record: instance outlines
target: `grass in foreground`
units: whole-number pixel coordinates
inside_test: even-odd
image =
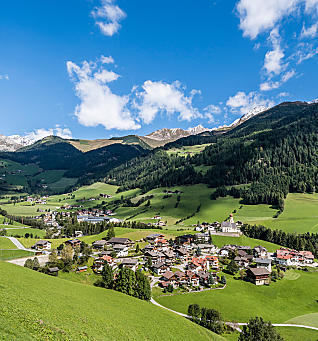
[[[202,328],[187,320],[172,313],[144,302],[117,292],[71,282],[41,274],[25,268],[6,263],[0,262],[0,276],[1,280],[0,289],[0,339],[5,340],[130,340],[160,340],[164,339],[173,340],[221,340],[224,339]]]

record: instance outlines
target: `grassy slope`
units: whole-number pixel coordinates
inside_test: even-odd
[[[10,264],[0,262],[0,275],[1,279],[0,292],[0,339],[5,340],[128,340],[162,340],[163,338],[171,340],[217,340],[221,338],[198,326],[185,319],[147,303],[116,292],[75,283],[52,277]]]
[[[314,330],[304,329],[305,328],[284,327],[277,327],[276,329],[279,334],[284,338],[284,341],[293,341],[297,340],[308,341],[318,340],[318,332]],[[234,334],[230,334],[223,336],[229,341],[237,341],[239,337],[239,333],[232,333]]]
[[[45,235],[46,234],[45,230],[42,230],[34,228],[25,228],[21,229],[13,228],[8,228],[7,230],[6,228],[7,234],[7,236],[25,236],[26,233],[33,234],[34,238],[35,237],[43,238]]]
[[[35,254],[32,252],[21,250],[11,249],[13,250],[0,250],[0,261],[2,261],[14,259],[27,257]]]
[[[5,249],[3,250],[10,249],[14,249],[16,248],[14,244],[7,238],[4,237],[0,237],[0,249]]]
[[[158,297],[158,302],[172,309],[182,312],[186,312],[188,305],[194,303],[217,309],[222,312],[225,319],[245,322],[251,317],[260,316],[275,323],[283,323],[288,320],[305,314],[318,313],[318,306],[316,294],[318,289],[318,273],[309,273],[298,271],[299,276],[289,276],[289,279],[284,279],[268,286],[257,287],[253,284],[237,280],[227,275],[227,287],[223,290],[208,291],[183,295],[179,295],[163,297]]]

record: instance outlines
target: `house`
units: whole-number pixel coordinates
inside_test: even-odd
[[[247,276],[250,281],[256,285],[260,285],[269,284],[270,282],[270,277],[269,279],[270,273],[267,269],[263,268],[251,268],[247,270]]]
[[[76,273],[77,271],[77,273],[86,272],[88,270],[88,266],[80,266],[82,267],[77,267]]]
[[[146,239],[149,243],[153,243],[157,242],[158,239],[163,238],[164,238],[164,235],[160,234],[155,233],[157,234],[152,234],[147,236]]]
[[[198,274],[200,284],[203,285],[207,286],[209,283],[209,277],[211,275],[207,272],[203,271],[199,271]]]
[[[183,247],[180,247],[175,250],[177,258],[179,258],[181,260],[185,260],[188,254],[188,250],[187,249]]]
[[[166,257],[165,254],[159,251],[148,251],[144,253],[144,257],[145,261],[149,256],[151,258],[152,262],[153,263],[164,262]]]
[[[247,268],[249,264],[248,259],[245,257],[236,256],[234,259],[234,260],[239,267],[242,268]]]
[[[194,239],[196,243],[203,243],[201,244],[209,243],[210,239],[210,234],[206,232],[204,233],[198,233],[194,235]]]
[[[107,241],[105,240],[99,240],[92,243],[93,248],[98,249],[103,249],[107,243]]]
[[[166,263],[170,265],[173,263],[176,257],[175,253],[171,250],[168,250],[163,252],[165,259]]]
[[[152,267],[153,271],[157,274],[159,275],[163,275],[166,271],[170,271],[170,267],[166,264],[163,262],[159,262],[152,265]]]
[[[184,235],[178,236],[176,238],[176,243],[179,245],[187,244],[191,244],[194,238],[194,236],[190,234],[186,234],[188,235]]]
[[[117,253],[117,257],[124,257],[128,256],[128,251],[129,249],[127,245],[118,244],[115,244],[114,246],[113,244],[113,248],[116,253]]]
[[[108,239],[108,244],[111,244],[112,246],[120,244],[118,245],[128,245],[132,244],[132,241],[128,238],[124,238],[112,237],[109,241]]]
[[[218,270],[219,266],[219,260],[217,256],[208,255],[208,256],[205,257],[205,258],[207,261],[209,265],[209,268],[214,270]]]
[[[256,246],[255,248],[254,246],[253,252],[255,257],[260,258],[268,258],[268,252],[266,248],[261,246]]]
[[[305,265],[310,264],[312,264],[314,261],[314,255],[309,251],[299,251],[300,256],[304,257],[303,258],[303,262]]]
[[[54,276],[58,276],[59,268],[57,267],[51,267],[53,268],[48,268],[48,274]]]
[[[270,273],[271,271],[271,259],[259,258],[255,258],[254,261],[256,263],[256,267],[259,268],[264,268],[268,270]]]
[[[83,232],[79,230],[80,231],[75,231],[75,233],[74,234],[76,238],[82,237],[83,236]]]
[[[196,273],[199,271],[208,270],[209,270],[209,263],[206,258],[201,258],[203,257],[197,258],[198,257],[193,257],[189,263],[188,266],[189,270],[191,270]]]
[[[46,250],[50,250],[51,248],[51,244],[52,246],[51,242],[43,240],[39,240],[41,241],[37,241],[32,247],[32,249],[34,249],[38,251]]]
[[[198,244],[194,246],[194,247],[198,249],[199,248],[202,252],[207,253],[215,253],[217,249],[214,245],[210,244]]]
[[[138,263],[138,259],[134,259],[132,258],[130,259],[124,259],[121,264],[126,267],[132,269],[130,270],[136,271],[137,269]]]
[[[78,247],[80,246],[81,242],[81,241],[77,239],[72,239],[74,240],[69,240],[64,243],[67,245],[69,245],[73,247],[73,248]]]
[[[200,278],[199,277],[195,272],[188,270],[187,269],[186,274],[187,284],[191,286],[199,286],[200,282]]]
[[[105,255],[95,259],[93,265],[93,267],[94,271],[99,272],[100,272],[103,270],[105,262],[106,263],[107,263],[112,267],[116,266],[115,265],[114,259],[110,256],[109,255]]]

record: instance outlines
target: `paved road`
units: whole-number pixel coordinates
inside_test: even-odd
[[[26,251],[33,251],[35,250],[25,248],[18,240],[17,238],[13,237],[5,237],[8,238],[10,241],[11,239],[11,241],[18,249]]]

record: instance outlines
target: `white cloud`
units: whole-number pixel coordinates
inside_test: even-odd
[[[306,5],[306,12],[311,12],[313,10],[317,10],[318,12],[318,0],[307,0],[305,1]]]
[[[316,55],[318,54],[318,47],[316,48],[314,48],[312,44],[304,43],[300,43],[297,47],[297,52],[291,57],[295,57],[297,61],[297,64],[300,64],[305,61],[312,58]]]
[[[292,78],[296,75],[296,71],[293,69],[291,70],[286,72],[282,77],[282,79],[281,79],[283,83],[287,82],[288,80]]]
[[[75,108],[75,115],[78,119],[79,123],[88,127],[94,127],[101,125],[107,129],[132,130],[141,128],[136,122],[128,108],[129,96],[124,95],[122,96],[114,94],[107,84],[117,79],[120,76],[111,71],[104,69],[103,65],[99,68],[97,63],[90,63],[85,61],[79,66],[69,60],[67,63],[67,70],[75,86],[76,95],[80,99],[81,103]]]
[[[114,62],[114,60],[112,56],[101,56],[101,58],[100,58],[102,63],[105,64],[113,64]]]
[[[271,31],[270,36],[270,40],[273,46],[273,50],[272,51],[268,51],[265,56],[264,66],[264,70],[265,70],[267,74],[272,74],[276,75],[280,74],[282,70],[285,66],[283,63],[284,53],[281,48],[280,43],[280,36],[277,28],[276,28]]]
[[[0,80],[9,80],[9,76],[6,74],[4,75],[0,75]]]
[[[66,139],[70,139],[72,138],[72,134],[70,130],[70,129],[57,125],[53,128],[46,129],[44,128],[37,129],[34,131],[27,134],[23,137],[33,142],[40,140],[48,136],[57,136]]]
[[[214,115],[218,115],[221,114],[222,111],[220,107],[215,105],[213,105],[211,104],[203,109],[204,113],[204,117],[208,119],[208,123],[216,123],[216,121]]]
[[[263,98],[259,93],[255,92],[251,92],[247,94],[245,92],[239,91],[237,94],[229,98],[226,104],[230,109],[232,112],[239,113],[243,115],[253,110],[257,110],[261,107],[266,108],[270,107],[274,105],[274,102],[271,100]]]
[[[314,38],[317,34],[318,27],[318,23],[316,23],[310,26],[311,27],[306,28],[305,25],[303,26],[301,34],[301,38]]]
[[[290,14],[292,11],[296,9],[296,6],[299,0],[240,0],[237,5],[237,10],[239,15],[240,21],[240,27],[243,31],[243,35],[252,39],[255,39],[259,34],[275,27],[276,24],[284,17]]]
[[[101,31],[104,35],[111,36],[118,32],[121,26],[119,22],[126,17],[125,12],[118,7],[118,6],[114,4],[116,0],[101,0],[101,4],[100,7],[96,7],[91,13],[94,18],[96,23],[99,27]]]
[[[276,82],[272,82],[269,81],[262,83],[260,85],[260,90],[263,91],[268,91],[279,88],[281,84],[281,83],[277,81]]]
[[[180,82],[176,81],[170,84],[161,81],[155,82],[148,80],[142,86],[143,91],[136,93],[138,101],[135,102],[135,106],[139,111],[139,117],[147,124],[153,121],[158,113],[162,112],[171,115],[175,113],[179,113],[178,119],[190,121],[195,118],[202,117],[199,112],[198,109],[194,108],[192,104],[193,96],[200,92],[196,90],[192,90],[189,96],[185,96],[185,89],[182,88]]]

